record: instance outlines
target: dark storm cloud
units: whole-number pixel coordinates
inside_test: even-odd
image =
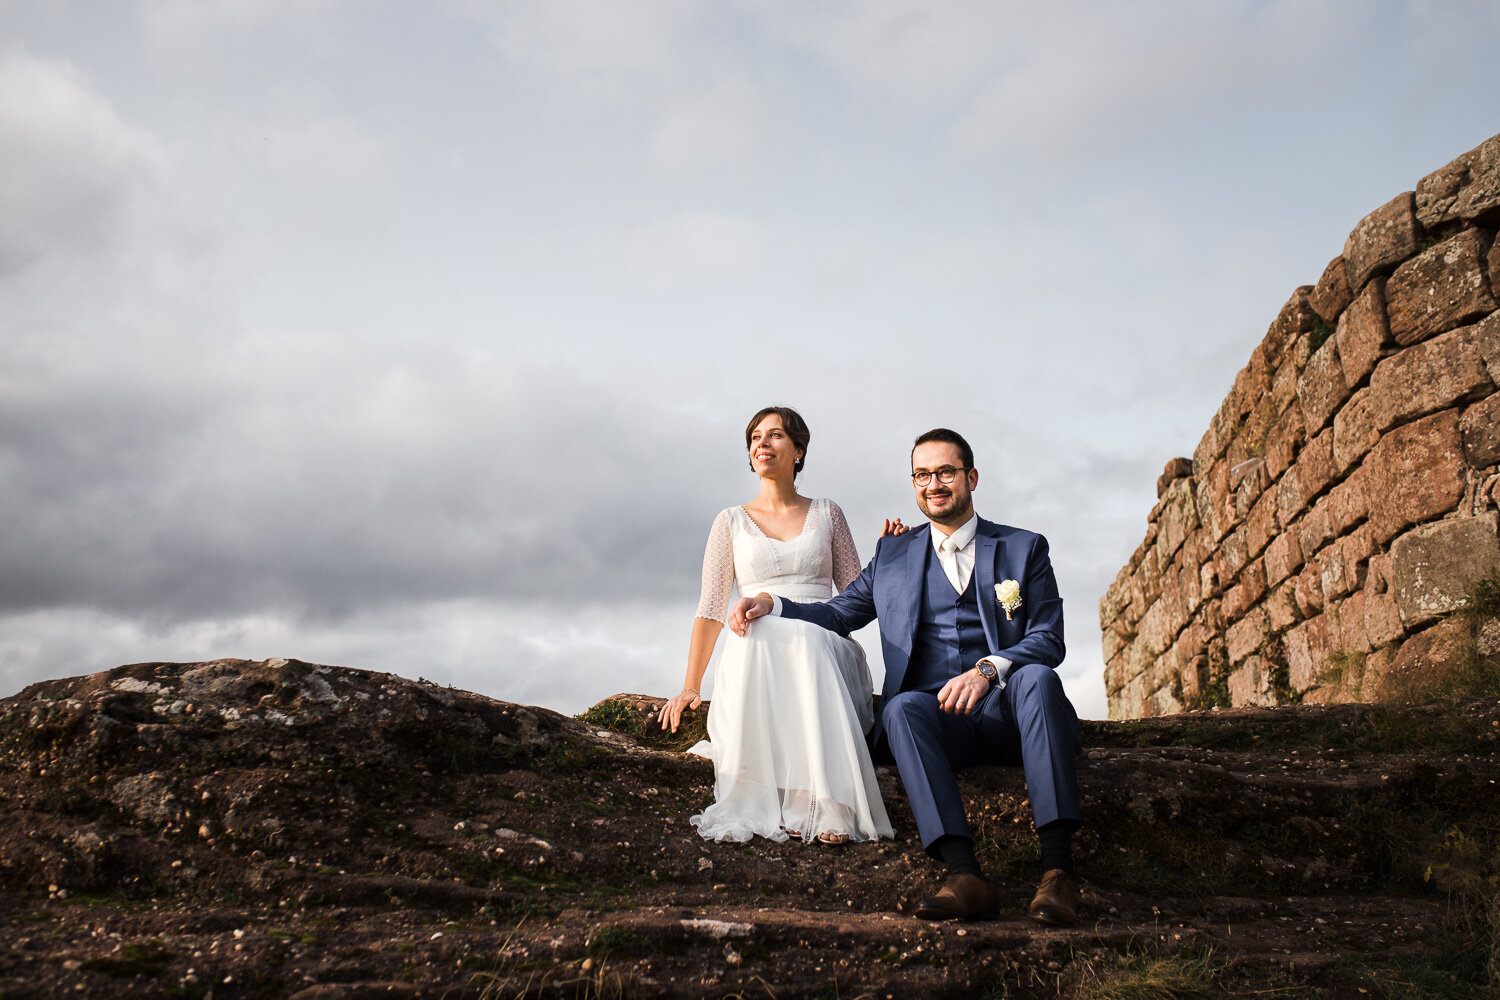
[[[504,385],[439,367],[384,372],[348,365],[337,376],[309,373],[303,382],[266,387],[251,370],[215,373],[206,392],[200,371],[175,401],[125,391],[89,399],[62,392],[5,401],[0,411],[0,499],[17,529],[0,537],[0,607],[18,611],[57,604],[186,617],[293,608],[315,617],[343,615],[365,605],[477,597],[531,599],[577,597],[581,580],[596,591],[673,597],[694,589],[702,539],[682,528],[712,516],[701,482],[682,478],[669,451],[638,442],[669,439],[688,450],[707,450],[701,434],[622,399],[579,409],[579,396],[601,397],[600,387],[572,383],[563,375],[504,370]],[[564,424],[550,420],[561,400],[573,410]],[[397,392],[377,388],[383,374],[401,381]]]

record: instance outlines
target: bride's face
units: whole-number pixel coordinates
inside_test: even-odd
[[[796,461],[802,457],[802,451],[796,448],[783,426],[779,415],[769,414],[751,431],[749,452],[751,467],[759,476],[775,476],[793,473]]]

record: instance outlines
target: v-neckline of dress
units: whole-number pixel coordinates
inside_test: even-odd
[[[783,544],[797,541],[806,534],[810,520],[813,507],[817,500],[810,500],[801,528],[796,535],[784,539],[769,535],[755,519],[743,503],[739,508],[761,537],[769,541],[778,542]]]

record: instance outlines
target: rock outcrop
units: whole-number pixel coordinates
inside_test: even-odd
[[[1163,472],[1145,538],[1100,603],[1110,718],[1156,716],[1213,704],[1243,706],[1410,698],[1500,649],[1479,620],[1454,618],[1500,571],[1500,241],[1500,135],[1441,168],[1360,221],[1316,285],[1297,288],[1240,374],[1190,459],[1174,458]]]
[[[1087,907],[1077,929],[1044,929],[1023,917],[1039,864],[1020,770],[978,767],[960,779],[980,857],[1002,892],[1001,920],[938,926],[910,918],[907,899],[938,884],[894,774],[880,775],[897,840],[832,848],[799,842],[703,843],[686,822],[712,799],[711,766],[662,747],[683,743],[644,723],[660,699],[617,695],[576,719],[397,676],[288,660],[219,662],[139,664],[35,685],[0,703],[0,994],[8,998],[112,997],[291,998],[448,997],[891,997],[1310,996],[1483,995],[1500,982],[1494,883],[1500,851],[1500,704],[1491,699],[1428,709],[1353,705],[1239,710],[1124,723],[1087,723],[1079,778],[1088,820],[1076,847]]]

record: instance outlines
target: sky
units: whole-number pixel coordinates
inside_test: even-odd
[[[1059,672],[1081,716],[1105,717],[1097,601],[1142,538],[1163,463],[1191,451],[1250,353],[1295,287],[1315,283],[1358,219],[1498,130],[1500,3],[1360,0],[1053,2],[677,0],[122,0],[118,3],[0,1],[0,692],[135,661],[282,657],[384,670],[574,714],[617,691],[670,695],[681,686],[705,540],[715,513],[758,492],[743,451],[744,422],[764,404],[794,405],[814,431],[800,488],[841,504],[867,559],[884,516],[920,522],[907,476],[910,441],[934,425],[957,428],[975,447],[980,515],[1045,533],[1065,601],[1068,655]],[[881,674],[873,626],[861,638]]]

